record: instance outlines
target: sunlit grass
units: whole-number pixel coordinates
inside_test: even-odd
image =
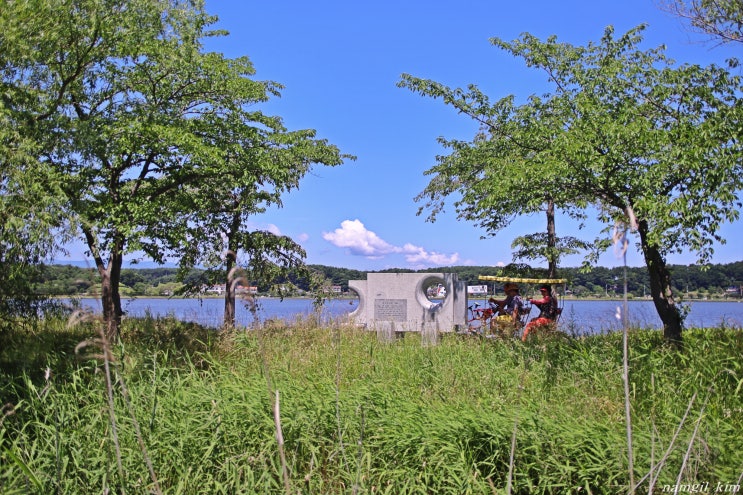
[[[95,322],[71,328],[51,320],[42,327],[2,335],[0,398],[11,407],[0,421],[0,493],[151,493],[193,494],[208,493],[506,493],[511,469],[512,493],[627,493],[628,487],[621,335],[612,334],[578,339],[550,338],[527,343],[442,335],[437,346],[423,345],[417,333],[384,343],[373,333],[338,324],[323,328],[301,323],[223,334],[167,319],[127,322],[122,343],[114,346],[112,368],[115,418],[124,476],[118,472],[101,358],[74,355],[75,344],[96,335]],[[737,483],[743,467],[743,363],[743,338],[739,329],[688,330],[682,352],[666,348],[658,332],[636,331],[630,335],[630,371],[635,471],[639,494],[681,481]],[[284,441],[285,466],[277,448],[274,408],[277,390],[279,419]],[[144,460],[151,459],[158,486],[151,479]],[[130,407],[124,399],[122,386],[129,392]],[[511,465],[512,432],[516,441]]]

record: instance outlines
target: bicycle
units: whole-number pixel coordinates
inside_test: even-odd
[[[477,302],[472,305],[468,306],[470,317],[467,322],[467,332],[474,334],[484,334],[490,327],[490,323],[495,313],[492,307],[485,307],[481,308]]]

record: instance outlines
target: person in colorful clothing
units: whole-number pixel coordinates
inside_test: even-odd
[[[531,304],[536,305],[540,312],[538,316],[527,324],[522,335],[522,341],[526,341],[528,334],[532,331],[540,327],[548,327],[553,325],[558,315],[558,301],[556,295],[554,294],[550,285],[544,284],[539,289],[542,297],[539,299],[527,299]]]
[[[512,334],[518,327],[520,323],[520,317],[524,304],[519,292],[519,288],[517,284],[508,282],[504,286],[504,291],[507,297],[503,300],[497,301],[492,298],[489,299],[490,305],[498,311],[498,315],[491,320],[491,329],[505,335],[507,333]]]

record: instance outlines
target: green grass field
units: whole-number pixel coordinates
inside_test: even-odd
[[[622,373],[622,334],[612,334],[579,339],[552,337],[526,343],[442,334],[437,345],[422,345],[419,335],[409,334],[392,342],[378,341],[376,333],[340,326],[319,329],[305,322],[223,334],[168,319],[126,321],[122,343],[109,347],[98,340],[97,323],[53,321],[6,330],[0,334],[0,399],[4,405],[0,425],[0,494],[147,494],[322,494],[371,493],[408,494],[617,494],[630,492],[628,441]],[[708,492],[719,486],[740,487],[743,464],[743,333],[738,329],[687,330],[683,350],[666,348],[658,331],[631,331],[629,345],[631,432],[636,493],[682,493],[707,482]]]

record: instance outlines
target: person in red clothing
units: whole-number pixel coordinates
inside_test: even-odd
[[[522,337],[522,341],[526,341],[528,334],[536,328],[552,325],[555,321],[558,315],[558,301],[556,296],[553,292],[551,286],[547,284],[540,286],[541,299],[527,299],[530,303],[537,306],[540,311],[539,315],[528,323],[524,329]]]

